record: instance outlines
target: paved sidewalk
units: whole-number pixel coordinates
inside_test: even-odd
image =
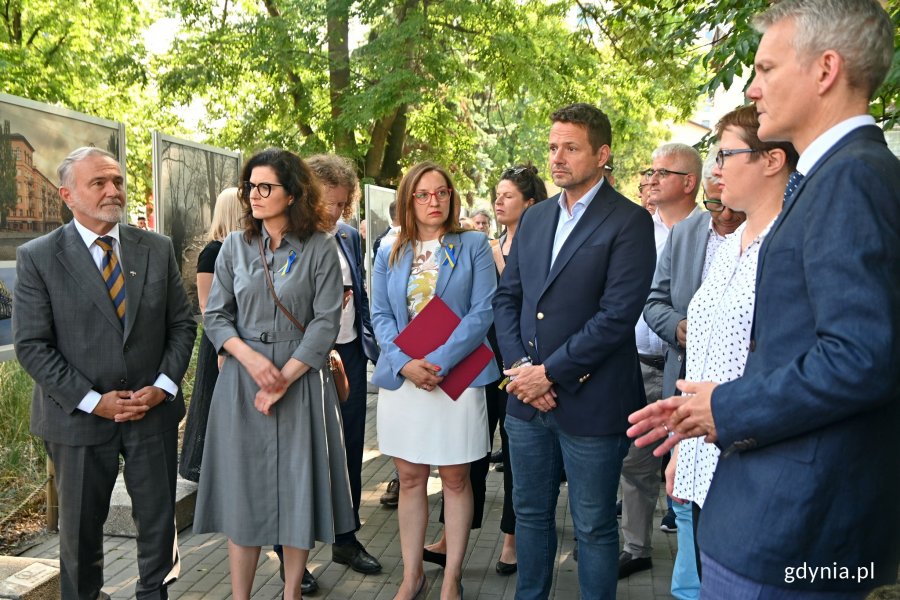
[[[363,491],[360,515],[363,525],[357,536],[368,551],[382,561],[383,573],[364,577],[344,566],[332,563],[330,546],[321,544],[310,553],[310,569],[320,583],[320,592],[310,597],[325,600],[392,600],[402,577],[399,537],[395,510],[382,507],[379,501],[393,468],[389,458],[377,451],[375,424],[375,394],[369,394],[366,445],[362,478]],[[487,482],[487,503],[483,527],[471,533],[463,579],[466,597],[482,600],[513,599],[516,576],[506,577],[496,574],[494,568],[503,541],[499,526],[503,498],[502,475],[491,470]],[[171,597],[186,600],[231,598],[226,541],[222,535],[194,534],[190,527],[178,533],[182,561],[180,578],[169,589]],[[676,547],[676,535],[663,533],[657,528],[666,502],[663,490],[654,524],[653,570],[639,573],[619,582],[617,598],[623,600],[651,600],[670,597],[669,588]],[[132,598],[137,575],[135,541],[129,538],[107,537],[105,544],[105,591],[115,599]],[[557,512],[557,520],[560,537],[552,599],[567,600],[578,598],[577,566],[572,556],[574,533],[568,509],[567,488],[562,485]],[[261,600],[280,599],[283,587],[278,572],[278,561],[271,549],[264,549],[257,571],[253,598]],[[431,516],[426,537],[428,542],[437,538],[440,532],[438,521],[440,483],[435,470],[429,485]],[[442,569],[426,563],[425,570],[427,581],[425,599],[439,599]],[[27,550],[23,556],[58,558],[58,538],[51,536],[42,543]]]

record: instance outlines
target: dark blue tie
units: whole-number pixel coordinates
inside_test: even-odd
[[[794,193],[796,189],[802,180],[804,176],[800,172],[795,170],[791,174],[784,193],[784,202],[787,203],[790,199]]]

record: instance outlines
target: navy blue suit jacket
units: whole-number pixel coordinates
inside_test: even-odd
[[[887,148],[881,130],[871,125],[850,132],[812,168],[784,208],[760,250],[753,339],[743,378],[716,387],[711,402],[720,447],[726,450],[719,462],[700,522],[699,545],[710,557],[753,580],[785,587],[785,568],[801,566],[849,567],[855,577],[857,567],[875,565],[875,579],[860,582],[830,578],[797,581],[789,585],[822,590],[860,590],[896,581],[900,550],[900,451],[896,442],[900,425],[900,164]]]
[[[648,295],[656,259],[652,220],[647,210],[631,202],[604,182],[565,242],[551,268],[551,255],[559,214],[558,195],[527,210],[522,217],[493,303],[497,336],[505,365],[529,355],[535,364],[543,364],[557,382],[555,388],[558,395],[554,415],[560,427],[568,434],[594,436],[618,434],[628,429],[627,416],[646,404],[633,329]],[[509,395],[507,413],[524,420],[533,418],[537,410]]]
[[[374,363],[378,361],[379,351],[375,338],[370,316],[369,301],[365,287],[362,272],[362,264],[361,241],[358,231],[349,225],[338,221],[338,230],[336,236],[339,246],[348,262],[351,272],[353,297],[356,316],[355,322],[358,334],[361,338],[365,356]]]

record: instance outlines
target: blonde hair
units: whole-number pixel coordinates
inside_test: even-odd
[[[239,196],[237,188],[231,187],[223,190],[217,197],[213,213],[211,225],[207,237],[208,241],[223,241],[228,234],[242,229],[243,209]]]

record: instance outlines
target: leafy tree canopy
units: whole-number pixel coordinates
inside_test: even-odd
[[[608,113],[613,123],[613,148],[620,180],[645,164],[651,150],[667,136],[665,123],[688,118],[701,94],[732,85],[751,64],[759,36],[750,27],[751,17],[769,5],[766,0],[409,0],[0,0],[0,69],[3,91],[126,122],[128,129],[130,194],[148,195],[150,188],[150,133],[152,129],[246,152],[274,144],[301,152],[335,151],[354,158],[363,177],[383,184],[396,183],[405,165],[428,158],[448,166],[467,198],[485,197],[504,167],[530,160],[544,169],[549,112],[574,100],[595,103]],[[175,17],[182,25],[168,53],[149,55],[143,38],[147,28],[161,16]],[[873,102],[872,113],[890,127],[897,118],[900,60]],[[184,106],[200,104],[206,117],[189,132],[180,116]],[[895,24],[900,24],[900,10],[894,0],[887,5]]]

